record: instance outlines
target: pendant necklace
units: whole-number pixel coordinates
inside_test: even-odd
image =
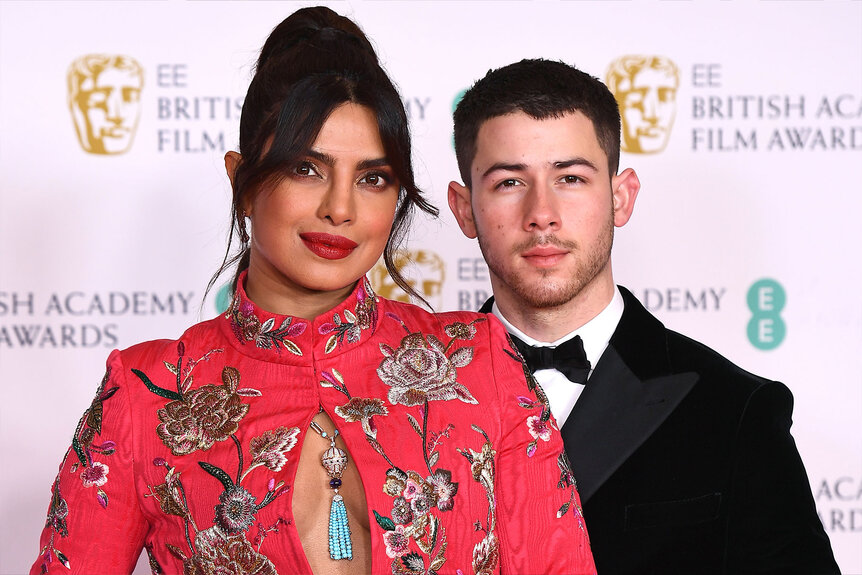
[[[330,479],[329,486],[334,492],[330,511],[328,536],[330,557],[334,560],[352,559],[352,545],[345,504],[339,492],[342,483],[341,478],[348,461],[347,452],[335,446],[335,438],[340,434],[337,428],[330,434],[323,430],[315,421],[311,421],[310,427],[322,437],[330,441],[330,447],[322,454],[321,461]]]

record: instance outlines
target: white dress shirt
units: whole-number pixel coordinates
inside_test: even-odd
[[[622,316],[624,308],[624,302],[619,289],[615,287],[614,295],[610,303],[595,317],[577,330],[573,331],[553,342],[542,342],[530,337],[509,322],[501,313],[495,301],[491,312],[501,320],[508,332],[532,346],[554,348],[577,335],[582,338],[586,355],[591,367],[588,377],[592,375],[593,369],[603,354]],[[543,369],[535,372],[534,376],[548,397],[551,410],[560,427],[562,427],[584,389],[584,382],[572,382],[556,369]]]

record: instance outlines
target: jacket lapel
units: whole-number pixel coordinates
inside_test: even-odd
[[[630,292],[620,287],[625,301],[625,311],[608,347],[597,364],[583,392],[561,431],[582,501],[588,500],[597,490],[643,443],[654,432],[690,391],[700,377],[694,372],[673,374],[667,352],[665,328],[655,317],[648,313]]]

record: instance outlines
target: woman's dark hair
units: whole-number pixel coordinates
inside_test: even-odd
[[[208,293],[223,272],[236,262],[238,267],[233,281],[234,289],[240,274],[249,266],[250,251],[242,208],[245,198],[264,189],[277,185],[310,147],[330,114],[343,103],[353,103],[367,107],[375,114],[384,150],[400,187],[398,205],[390,234],[383,254],[385,264],[392,278],[405,292],[422,299],[404,278],[394,264],[395,253],[404,239],[415,207],[436,217],[438,210],[425,199],[414,181],[408,121],[400,95],[381,66],[368,39],[355,23],[325,7],[311,7],[297,10],[274,29],[263,46],[243,105],[240,126],[240,161],[232,182],[233,199],[228,245],[223,262],[206,287]],[[239,252],[231,254],[234,235],[240,236]]]

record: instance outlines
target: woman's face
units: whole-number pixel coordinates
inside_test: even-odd
[[[325,122],[311,147],[288,172],[288,176],[274,188],[261,190],[243,207],[251,220],[251,255],[246,289],[249,296],[256,304],[272,312],[311,318],[335,306],[349,294],[358,279],[368,272],[380,257],[387,242],[394,218],[400,187],[384,151],[375,115],[366,107],[347,102],[336,108]]]

